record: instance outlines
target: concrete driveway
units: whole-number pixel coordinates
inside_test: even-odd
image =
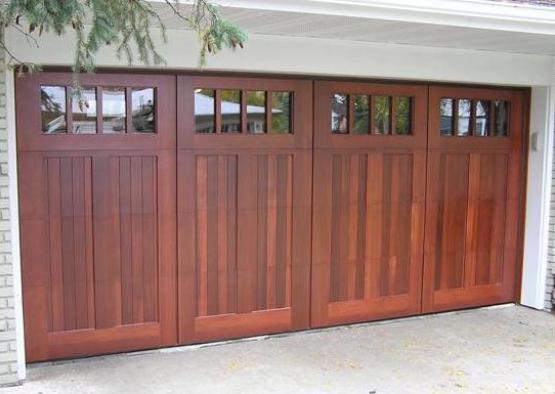
[[[21,386],[0,390],[1,394],[98,393],[241,393],[461,393],[555,393],[555,314],[509,305],[376,323],[364,324],[199,347],[190,347],[90,358],[76,361],[38,364],[30,367],[27,381]]]

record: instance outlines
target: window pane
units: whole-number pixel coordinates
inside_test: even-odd
[[[490,134],[489,125],[490,127],[490,121],[491,113],[490,115],[491,102],[486,100],[476,100],[475,115],[474,135],[479,136],[486,136]]]
[[[334,94],[332,97],[332,103],[331,126],[333,133],[346,134],[348,131],[348,96],[344,94]]]
[[[154,88],[132,88],[132,123],[134,131],[144,133],[155,133],[155,108],[156,108]]]
[[[292,92],[272,92],[272,128],[271,132],[277,134],[286,134],[292,132],[291,111],[291,107],[292,99],[291,101]]]
[[[42,132],[47,134],[66,133],[67,131],[66,114],[66,91],[65,87],[59,86],[41,86],[41,108],[42,128]]]
[[[355,95],[354,98],[354,123],[353,121],[354,134],[368,134],[369,130],[369,97],[365,95]]]
[[[395,129],[396,134],[402,135],[406,135],[411,134],[411,97],[395,97],[394,101],[395,109],[396,125]]]
[[[457,136],[466,136],[469,134],[470,128],[471,103],[471,100],[467,99],[459,99],[458,102],[458,125]]]
[[[195,129],[197,133],[215,133],[215,91],[208,89],[195,89],[194,98]]]
[[[440,135],[453,135],[453,121],[454,117],[453,116],[454,100],[449,98],[442,98],[440,101]]]
[[[238,90],[221,90],[221,106],[222,128],[221,132],[226,133],[237,133],[241,132],[241,92]]]
[[[102,88],[102,106],[103,128],[103,133],[124,133],[126,126],[126,107],[125,88]]]
[[[96,133],[97,112],[96,109],[96,88],[84,88],[82,100],[80,101],[73,97],[72,104],[73,133],[78,134],[92,134]]]
[[[507,136],[508,134],[509,105],[509,102],[505,101],[494,101],[494,110],[495,112],[494,117],[495,121],[494,130],[494,136]]]
[[[391,98],[388,96],[375,96],[375,108],[374,131],[375,134],[390,134],[390,119],[391,109],[390,111],[391,103]]]
[[[247,104],[247,132],[255,134],[261,134],[265,133],[266,129],[266,112],[265,108],[266,104],[266,96],[265,91],[249,91],[246,98]]]

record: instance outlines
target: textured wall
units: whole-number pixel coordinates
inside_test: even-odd
[[[554,163],[552,171],[552,179],[551,202],[550,214],[549,235],[548,258],[546,288],[546,294],[545,305],[546,309],[554,310],[555,301],[555,290],[554,292],[555,284],[555,153],[553,159]]]
[[[17,383],[18,378],[17,369],[15,314],[11,244],[10,217],[8,182],[8,136],[6,124],[6,81],[5,76],[6,70],[3,52],[0,52],[0,385]]]

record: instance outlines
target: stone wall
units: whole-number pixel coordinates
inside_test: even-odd
[[[11,232],[9,191],[8,160],[8,137],[6,117],[6,69],[4,53],[0,50],[0,385],[14,384],[18,382],[16,343],[16,329],[12,258]]]

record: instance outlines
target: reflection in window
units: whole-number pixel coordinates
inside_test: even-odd
[[[348,133],[348,96],[344,94],[334,94],[332,97],[332,102],[331,127],[333,133],[344,134]]]
[[[266,127],[266,96],[265,91],[246,91],[247,111],[247,132],[255,134],[261,134],[265,133]]]
[[[134,131],[144,133],[155,133],[155,109],[156,105],[155,100],[154,88],[132,88],[132,123]]]
[[[471,105],[471,100],[467,99],[459,99],[458,102],[458,121],[457,136],[465,136],[469,135],[470,129]]]
[[[491,105],[490,101],[484,100],[475,100],[475,112],[474,131],[474,135],[479,136],[486,136],[490,133],[489,129],[491,116],[490,111]]]
[[[126,107],[125,88],[106,87],[102,89],[102,107],[103,129],[103,133],[124,133],[126,128]]]
[[[42,132],[47,134],[66,133],[67,131],[66,114],[66,91],[65,87],[59,86],[41,86],[41,108]]]
[[[355,95],[354,98],[354,115],[353,130],[354,134],[368,134],[369,130],[369,97],[365,95]]]
[[[272,123],[271,132],[275,134],[286,134],[292,132],[291,113],[291,107],[292,99],[291,101],[292,92],[271,92],[272,102]]]
[[[387,96],[376,96],[375,101],[374,128],[374,134],[390,134],[391,120],[390,122],[391,108],[391,97]]]
[[[449,98],[442,98],[440,101],[440,135],[452,135],[454,130],[454,115],[453,117],[454,100]]]
[[[402,135],[406,135],[411,134],[411,97],[394,97],[395,113],[395,130],[396,134]]]
[[[194,98],[195,129],[197,133],[215,133],[215,91],[210,89],[195,89]]]
[[[222,90],[221,93],[221,126],[221,132],[226,133],[237,133],[241,132],[241,92],[238,90]]]
[[[494,136],[507,136],[508,134],[509,105],[509,102],[505,101],[495,101],[494,104]]]
[[[72,104],[72,115],[73,133],[78,134],[92,134],[96,133],[97,116],[96,103],[96,88],[84,88],[82,92],[82,98],[80,101],[73,97]]]

